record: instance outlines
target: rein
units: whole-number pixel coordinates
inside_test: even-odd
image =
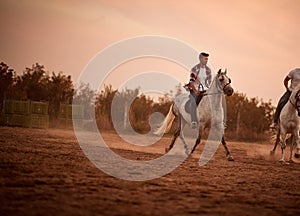
[[[296,108],[296,105],[292,103],[291,99],[289,99],[289,101],[294,108]]]
[[[225,88],[230,84],[231,84],[231,81],[229,77],[229,82],[228,83],[224,85],[223,90],[223,92]]]
[[[203,96],[214,95],[223,94],[223,92],[211,93],[205,93],[207,92],[203,93]]]

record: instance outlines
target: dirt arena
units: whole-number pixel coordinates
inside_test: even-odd
[[[105,174],[94,166],[83,153],[72,131],[0,127],[0,156],[1,160],[0,189],[0,215],[144,215],[300,215],[300,163],[284,164],[278,162],[279,157],[277,153],[273,158],[269,154],[272,144],[263,144],[227,142],[235,161],[233,163],[226,160],[222,145],[212,159],[204,167],[199,167],[198,162],[202,144],[196,152],[171,173],[157,179],[141,182],[132,182],[118,179]],[[170,138],[164,138],[153,147],[143,152],[139,149],[134,150],[129,148],[120,137],[115,134],[106,132],[103,136],[110,144],[116,153],[128,158],[147,160],[158,157],[163,153],[165,145],[170,142]]]

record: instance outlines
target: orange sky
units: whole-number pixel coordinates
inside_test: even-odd
[[[284,91],[283,80],[288,71],[300,65],[300,2],[296,0],[250,0],[208,1],[196,0],[174,1],[140,1],[136,0],[116,1],[100,1],[92,0],[84,1],[74,0],[70,1],[60,0],[38,1],[0,0],[1,47],[0,60],[5,62],[19,73],[36,62],[44,65],[50,71],[62,71],[66,74],[71,74],[75,81],[89,60],[97,53],[106,47],[120,40],[143,35],[159,35],[174,38],[187,43],[195,49],[200,51],[204,50],[211,54],[209,63],[214,71],[220,68],[227,68],[235,90],[245,93],[250,97],[263,98],[265,102],[271,99],[274,105]],[[180,79],[182,83],[186,82],[189,74],[183,74],[179,67],[177,72],[165,65],[161,70],[168,70]],[[160,70],[159,66],[155,65],[144,70]],[[127,73],[123,68],[122,73]],[[123,66],[129,70],[129,66]]]

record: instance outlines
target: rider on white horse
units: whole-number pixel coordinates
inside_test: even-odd
[[[198,122],[196,113],[196,109],[199,103],[205,92],[206,92],[210,85],[212,80],[212,72],[210,68],[207,65],[209,54],[203,52],[199,54],[199,64],[195,65],[191,70],[190,76],[190,80],[188,84],[184,86],[189,92],[190,90],[190,103],[191,125],[192,128],[197,128],[198,124],[197,122]]]
[[[294,70],[290,71],[284,80],[284,85],[286,89],[286,91],[282,97],[280,99],[276,108],[275,115],[274,113],[274,118],[273,122],[270,126],[270,128],[274,129],[277,128],[279,118],[281,110],[288,101],[290,97],[291,93],[295,87],[299,84],[300,84],[300,68],[295,68]],[[288,86],[288,82],[291,81],[289,88]]]

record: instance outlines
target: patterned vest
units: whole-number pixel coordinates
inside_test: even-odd
[[[192,68],[191,71],[190,77],[190,81],[196,81],[197,78],[200,70],[200,64],[198,64]],[[210,85],[212,80],[211,70],[206,64],[205,68],[206,70],[206,74],[205,85],[208,89]]]

